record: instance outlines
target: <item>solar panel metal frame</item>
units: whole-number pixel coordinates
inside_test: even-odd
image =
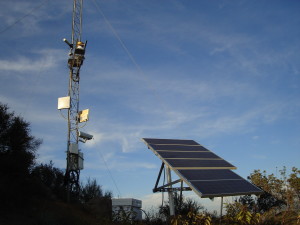
[[[229,169],[237,169],[234,166],[230,167],[184,167],[182,168],[178,167],[174,167],[169,163],[171,158],[165,158],[158,153],[163,152],[170,152],[179,153],[171,149],[167,150],[156,150],[152,148],[157,145],[166,146],[174,145],[191,146],[202,146],[196,142],[192,140],[168,139],[157,139],[143,138],[142,140],[154,154],[160,158],[164,164],[174,171],[181,180],[188,185],[190,189],[194,191],[197,195],[203,198],[208,197],[210,198],[213,197],[234,196],[237,195],[260,194],[264,192],[251,183],[238,175]],[[227,189],[231,189],[230,185],[234,183],[240,183],[239,190],[241,191],[227,191],[215,193],[204,193],[203,189],[200,191],[197,185],[203,183],[209,184],[209,182],[216,182],[220,183],[227,184]],[[211,179],[213,178],[198,180],[200,179],[194,180],[188,179],[184,174],[188,172],[188,171],[192,171],[195,175],[195,172],[202,171],[199,173],[207,172],[215,176],[221,174],[219,173],[228,174],[226,175],[232,178],[226,180],[223,176],[218,179]],[[185,153],[195,152],[212,153],[212,152],[207,149],[206,150],[186,151],[179,151]],[[220,159],[224,160],[213,153],[216,157],[215,156],[214,160]],[[247,186],[248,190],[251,189],[251,191],[243,191],[242,189]],[[149,143],[146,141],[151,141],[156,143]],[[166,184],[162,187],[167,186]],[[163,144],[167,142],[168,144]],[[235,188],[236,190],[239,188]],[[187,190],[187,188],[184,189]]]

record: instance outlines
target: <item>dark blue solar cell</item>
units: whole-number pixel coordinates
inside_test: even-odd
[[[192,140],[188,140],[172,139],[161,139],[147,138],[143,138],[143,140],[144,140],[149,144],[170,144],[187,145],[199,145],[198,143]]]
[[[209,150],[200,145],[195,146],[173,145],[161,145],[149,144],[149,145],[153,150],[160,151],[164,150],[167,151],[209,151]]]
[[[244,179],[232,171],[228,169],[204,169],[202,170],[178,170],[179,173],[188,180],[212,180],[231,179]]]
[[[201,197],[208,197],[229,196],[239,195],[256,194],[260,194],[262,191],[254,185],[243,179],[239,180],[227,180],[205,181],[190,181],[190,182],[194,188],[195,189],[201,193]]]
[[[221,158],[211,152],[177,152],[161,151],[156,152],[162,157],[165,158],[199,158],[210,158],[219,159]]]
[[[205,160],[187,159],[164,159],[169,165],[175,168],[193,168],[210,167],[214,168],[218,167],[223,168],[235,168],[233,165],[224,160]]]

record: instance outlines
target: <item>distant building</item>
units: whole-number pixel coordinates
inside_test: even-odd
[[[112,210],[115,217],[115,218],[122,215],[122,213],[126,213],[126,215],[130,214],[130,218],[133,220],[142,220],[142,209],[141,211],[142,205],[142,201],[140,200],[135,199],[131,198],[120,198],[116,199],[112,199]]]

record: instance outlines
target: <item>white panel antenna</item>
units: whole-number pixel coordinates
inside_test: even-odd
[[[62,97],[58,98],[58,108],[59,110],[64,109],[69,109],[70,107],[70,96],[65,96],[67,97]]]

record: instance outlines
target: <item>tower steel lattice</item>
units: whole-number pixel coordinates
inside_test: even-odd
[[[79,194],[79,182],[80,170],[83,169],[83,155],[80,151],[78,147],[79,141],[79,125],[80,121],[79,108],[79,97],[80,90],[79,86],[80,80],[80,70],[84,60],[84,58],[86,43],[81,42],[82,28],[82,12],[83,0],[74,0],[73,5],[72,28],[71,43],[64,39],[65,42],[69,45],[70,49],[68,61],[69,73],[69,82],[68,95],[70,98],[70,106],[68,109],[68,128],[67,151],[67,164],[65,176],[65,183],[67,187],[68,195],[68,200],[70,197],[70,193],[74,195]]]

